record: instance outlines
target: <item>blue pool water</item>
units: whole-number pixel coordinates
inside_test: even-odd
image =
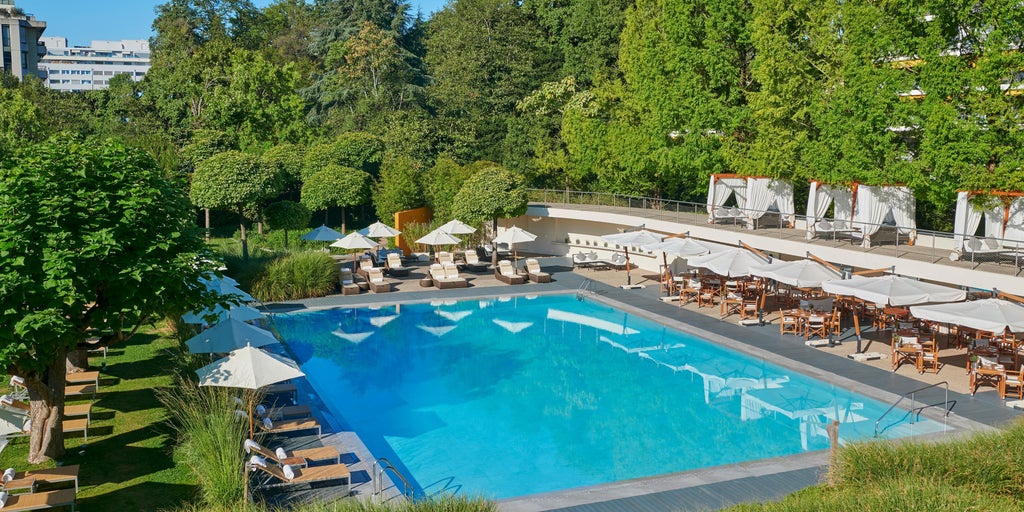
[[[593,301],[578,301],[573,295],[401,305],[374,309],[339,309],[277,315],[274,322],[327,407],[352,428],[376,457],[388,457],[424,494],[452,491],[498,499],[792,454],[829,447],[825,423],[839,419],[841,441],[870,438],[886,405]],[[912,425],[914,433],[940,430],[943,426],[926,420]],[[897,425],[886,430],[889,437],[907,434],[908,425]]]

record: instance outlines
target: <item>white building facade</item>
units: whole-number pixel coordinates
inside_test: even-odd
[[[37,75],[43,77],[38,67],[41,56],[46,52],[40,41],[40,38],[46,27],[46,23],[35,19],[32,15],[25,14],[22,10],[13,5],[13,0],[0,0],[0,72],[9,73],[23,80],[25,76]]]
[[[90,46],[69,46],[65,37],[44,37],[39,40],[46,46],[46,53],[39,65],[41,71],[45,73],[45,83],[48,88],[64,91],[83,91],[105,89],[113,77],[120,74],[126,74],[135,82],[141,81],[151,66],[149,44],[147,40],[93,41]]]

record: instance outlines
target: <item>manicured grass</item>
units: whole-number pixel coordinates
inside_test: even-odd
[[[173,380],[174,358],[178,356],[176,339],[160,325],[159,329],[147,327],[128,342],[111,348],[101,375],[100,390],[93,405],[88,445],[78,433],[66,439],[67,456],[60,463],[64,465],[80,464],[80,489],[78,497],[79,508],[83,510],[154,510],[170,508],[192,500],[199,489],[189,469],[173,460],[171,453],[174,440],[165,423],[167,412],[154,395],[154,388],[171,386]],[[26,463],[28,447],[27,439],[12,441],[0,455],[0,468],[14,467],[19,470],[54,466],[53,462],[33,467]],[[94,368],[99,368],[103,362],[102,356],[93,356],[89,361]]]

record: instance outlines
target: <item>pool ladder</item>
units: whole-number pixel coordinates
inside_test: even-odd
[[[944,381],[903,393],[875,422],[874,435],[877,439],[878,435],[909,417],[911,425],[915,423],[920,419],[921,413],[924,409],[941,406],[944,410],[944,418],[948,418],[952,409],[956,404],[956,400],[949,400],[949,386],[948,381]],[[880,423],[890,412],[894,411],[899,404],[905,399],[909,397],[911,401],[912,406],[917,404],[916,394],[922,391],[932,388],[941,386],[945,387],[945,397],[943,401],[932,404],[925,404],[909,409],[903,417],[891,423],[880,429]]]
[[[399,478],[404,485],[403,496],[410,501],[415,501],[415,490],[401,472],[386,458],[377,458],[372,465],[373,477],[373,498],[378,504],[382,503],[384,487],[383,478],[385,474],[389,471]]]
[[[576,293],[576,299],[582,301],[587,294],[592,294],[595,292],[591,289],[592,283],[591,279],[586,279],[578,286]]]

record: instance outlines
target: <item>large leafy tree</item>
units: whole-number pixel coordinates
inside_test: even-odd
[[[313,174],[303,181],[301,193],[301,203],[312,210],[324,210],[326,223],[327,210],[331,207],[342,207],[342,231],[345,232],[345,208],[363,204],[369,199],[371,178],[369,174],[362,170],[333,164],[329,164],[321,170]]]
[[[189,195],[195,205],[204,208],[234,210],[238,212],[240,227],[243,258],[248,259],[248,248],[245,223],[244,207],[258,205],[278,194],[280,187],[279,174],[276,169],[267,165],[257,156],[239,151],[227,151],[215,155],[198,163],[192,177],[191,189]]]
[[[0,362],[6,372],[24,377],[31,401],[31,432],[29,461],[36,464],[48,458],[60,458],[64,452],[62,425],[66,355],[86,345],[87,338],[100,333],[102,345],[129,339],[141,326],[167,314],[178,314],[210,298],[198,283],[203,245],[191,221],[191,207],[180,186],[168,181],[150,156],[116,142],[82,142],[69,135],[33,146],[13,158],[2,160],[0,176]]]
[[[396,212],[419,207],[424,205],[423,189],[421,185],[421,178],[422,170],[412,161],[406,158],[393,158],[386,161],[382,167],[379,179],[373,189],[373,200],[378,218],[386,221],[394,216]]]
[[[519,174],[491,162],[477,162],[469,166],[477,170],[462,186],[454,198],[452,205],[452,215],[467,223],[478,224],[488,220],[492,220],[492,231],[497,232],[497,219],[515,217],[525,214],[528,203],[524,178]]]
[[[278,202],[270,204],[266,209],[265,213],[267,221],[271,229],[282,229],[284,233],[284,248],[288,249],[288,230],[298,230],[307,227],[311,219],[311,214],[310,210],[300,203],[286,200],[283,200]]]

